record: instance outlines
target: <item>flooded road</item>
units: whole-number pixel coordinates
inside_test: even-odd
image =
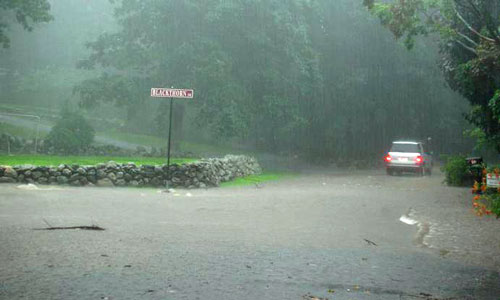
[[[492,218],[478,218],[470,212],[471,196],[468,189],[447,187],[441,184],[443,177],[435,170],[433,177],[387,176],[381,171],[349,172],[307,172],[293,179],[256,186],[182,191],[166,194],[154,189],[56,188],[45,190],[25,190],[13,185],[0,185],[0,299],[6,299],[353,299],[498,299],[500,294],[500,221]],[[84,226],[101,226],[105,231],[79,230],[32,230],[36,228]]]

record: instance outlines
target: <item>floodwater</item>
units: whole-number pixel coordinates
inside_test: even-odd
[[[164,193],[155,189],[62,188],[56,189],[37,189],[7,185],[0,187],[0,299],[327,299],[498,299],[500,292],[500,222],[493,218],[478,218],[470,211],[471,195],[468,189],[447,187],[442,184],[443,176],[436,170],[432,177],[416,177],[411,175],[388,177],[381,170],[349,172],[308,172],[295,178],[257,186],[195,190],[178,190],[174,193]],[[101,226],[105,231],[77,230],[33,230],[33,228],[87,226]]]

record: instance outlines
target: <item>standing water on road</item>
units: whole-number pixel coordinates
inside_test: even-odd
[[[500,143],[499,108],[500,5],[498,1],[397,0],[191,1],[124,0],[108,1],[55,0],[5,1],[0,10],[0,299],[495,299],[500,295],[500,192],[493,185],[498,182]]]

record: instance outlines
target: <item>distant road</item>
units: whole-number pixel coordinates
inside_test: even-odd
[[[4,122],[9,124],[34,130],[36,130],[37,122],[36,120],[28,118],[3,115],[0,111],[0,122]],[[100,144],[105,144],[117,146],[126,149],[131,150],[135,150],[139,146],[149,148],[149,146],[131,143],[111,138],[96,134],[94,141]],[[44,123],[43,119],[40,125],[40,132],[44,132],[47,133],[51,131],[52,125],[45,123]]]
[[[471,195],[467,188],[449,188],[441,184],[443,178],[437,169],[432,177],[388,177],[381,170],[361,172],[311,172],[291,180],[246,187],[182,190],[168,194],[152,189],[127,189],[55,187],[51,190],[23,190],[14,185],[0,185],[0,299],[7,299],[244,299],[252,300],[259,299],[329,299],[408,300],[412,299],[497,300],[500,293],[500,222],[493,218],[479,218],[470,213]],[[34,231],[33,227],[99,225],[107,231]]]

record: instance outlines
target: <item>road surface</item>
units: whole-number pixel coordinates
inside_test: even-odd
[[[500,299],[500,221],[492,218],[478,218],[470,212],[471,195],[468,189],[443,187],[441,174],[421,178],[412,176],[388,177],[381,170],[361,172],[308,172],[293,179],[256,186],[197,190],[181,190],[168,194],[155,189],[44,187],[39,190],[27,190],[16,185],[0,185],[0,299],[309,299]],[[106,231],[68,230],[33,230],[47,227],[86,226],[102,226]]]

